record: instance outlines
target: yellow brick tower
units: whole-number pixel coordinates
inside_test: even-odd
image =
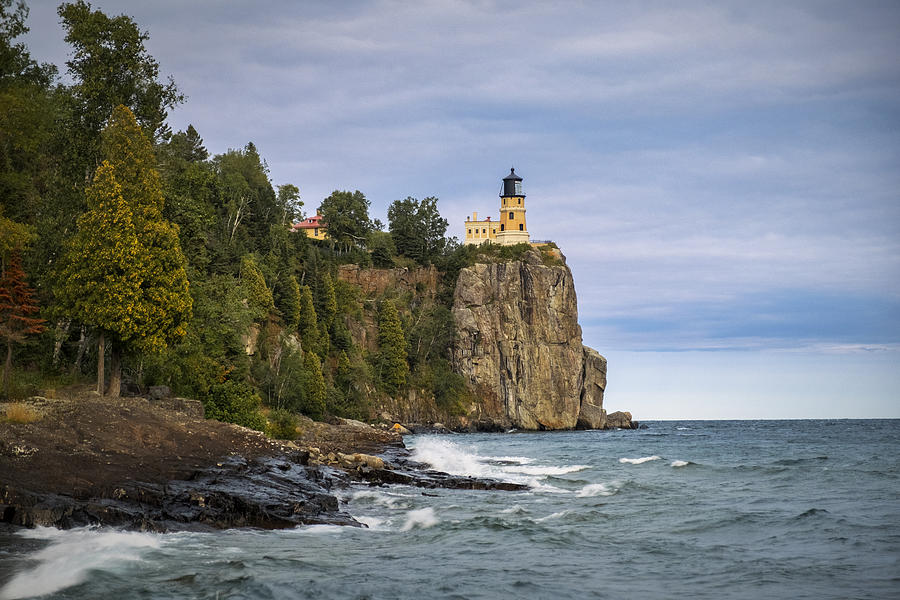
[[[514,168],[511,168],[510,174],[503,179],[503,188],[500,196],[501,200],[500,229],[497,233],[497,243],[504,245],[512,245],[520,243],[530,243],[530,237],[527,230],[526,221],[525,196],[522,187],[522,178],[515,174]]]

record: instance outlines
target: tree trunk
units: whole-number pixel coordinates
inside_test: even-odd
[[[97,371],[97,391],[101,398],[104,394],[105,388],[104,359],[105,361],[105,332],[101,329],[99,333],[98,346]]]
[[[59,365],[61,350],[63,344],[68,337],[68,334],[71,322],[68,318],[63,320],[57,321],[54,343],[54,349],[52,361],[53,368],[57,368]]]
[[[111,341],[110,381],[107,391],[107,395],[114,397],[119,397],[121,389],[121,353],[120,346]]]
[[[81,364],[87,348],[86,326],[81,324],[80,331],[80,336],[78,344],[78,349],[76,358],[73,364],[72,371],[73,374],[81,374]]]
[[[10,385],[10,380],[12,357],[12,339],[7,339],[7,354],[3,374],[3,389],[5,399],[10,399],[9,391]]]

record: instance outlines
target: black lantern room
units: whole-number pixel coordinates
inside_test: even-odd
[[[522,178],[515,174],[514,168],[511,167],[510,174],[503,179],[503,190],[500,196],[503,197],[525,197],[522,186]]]

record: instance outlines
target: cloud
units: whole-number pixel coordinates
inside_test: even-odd
[[[891,4],[745,2],[549,3],[474,1],[312,3],[268,2],[253,6],[213,1],[97,2],[93,4],[113,14],[125,11],[150,33],[149,49],[190,98],[170,116],[175,129],[194,124],[213,153],[254,141],[269,164],[274,183],[296,183],[309,210],[335,189],[362,189],[382,220],[392,199],[436,195],[455,235],[469,213],[495,214],[499,181],[511,164],[525,177],[531,235],[555,239],[574,269],[586,339],[596,346],[644,349],[876,346],[898,342],[896,301],[900,294],[900,172],[900,64],[900,6]],[[34,5],[29,43],[36,57],[62,65],[67,51],[52,8]]]

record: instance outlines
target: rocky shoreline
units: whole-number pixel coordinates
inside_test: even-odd
[[[305,421],[297,443],[271,440],[260,433],[229,424],[205,420],[198,402],[184,399],[102,398],[84,388],[53,399],[36,397],[23,404],[34,422],[0,422],[0,522],[17,526],[49,526],[68,528],[89,525],[104,525],[147,531],[209,530],[242,527],[272,529],[293,527],[302,524],[326,524],[363,526],[342,508],[335,491],[356,481],[372,485],[401,484],[427,488],[523,490],[523,485],[439,473],[411,460],[398,433],[347,420],[334,425]]]

